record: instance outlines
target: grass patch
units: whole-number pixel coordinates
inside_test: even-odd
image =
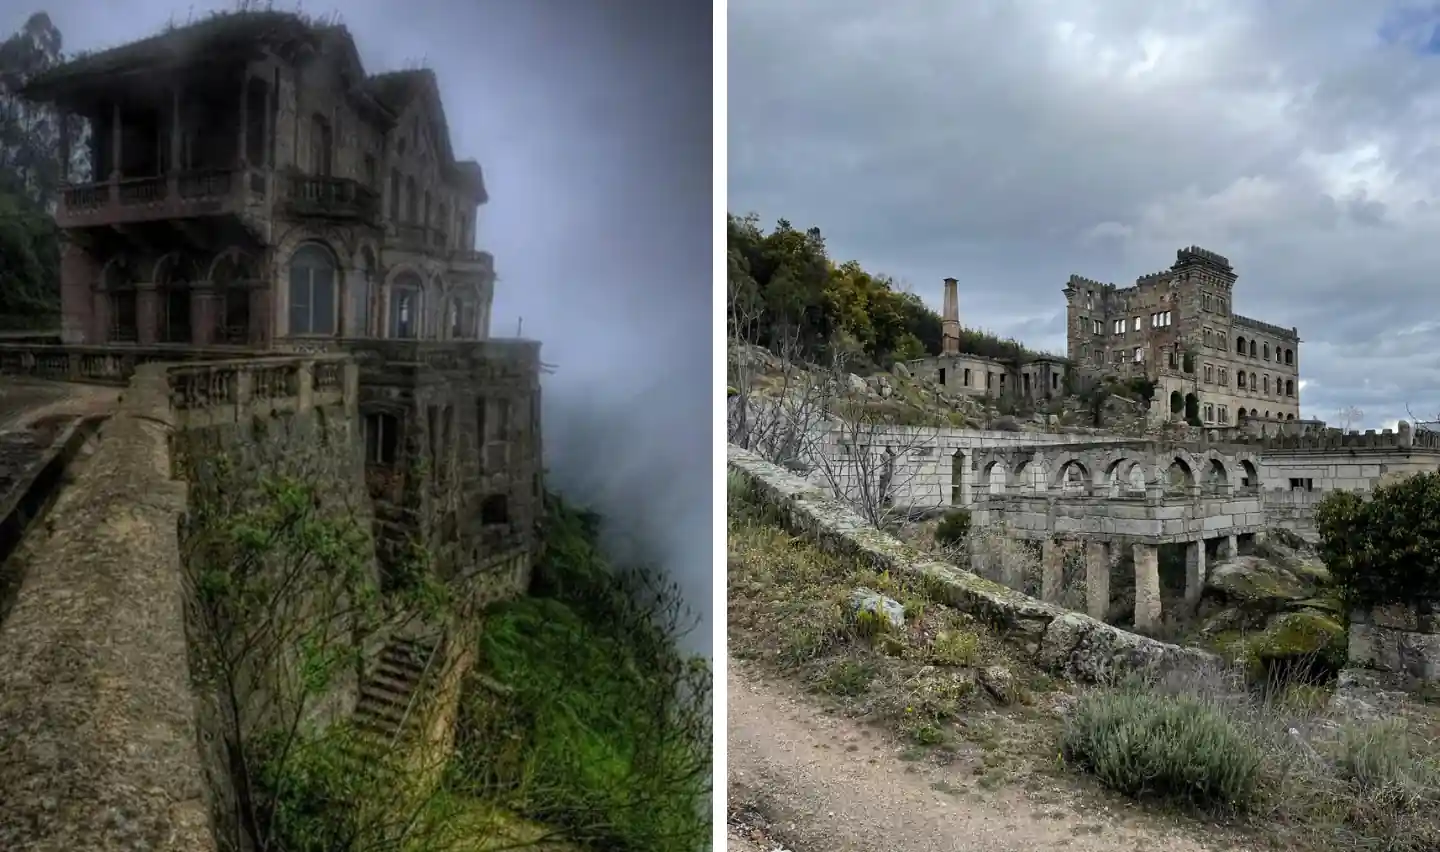
[[[1030,760],[1053,763],[1055,716],[1041,707],[1001,704],[979,685],[982,668],[997,667],[1009,670],[1017,681],[1042,681],[1037,671],[1010,658],[1001,640],[967,614],[927,597],[917,578],[876,570],[854,559],[825,552],[809,540],[789,534],[752,503],[742,478],[733,475],[726,483],[730,486],[728,542],[728,623],[731,654],[798,683],[846,715],[883,725],[920,753],[946,752],[947,759],[979,759],[984,748],[971,739],[966,719],[978,713],[995,715],[993,724],[1014,734],[1002,739],[1021,765]],[[852,597],[860,589],[888,597],[904,607],[904,624],[893,624],[854,608]]]
[[[503,604],[491,613],[482,637],[481,664],[465,689],[453,775],[460,779],[459,789],[499,790],[500,800],[518,814],[564,829],[567,836],[590,848],[639,852],[701,848],[710,836],[711,734],[711,673],[704,659],[685,657],[674,643],[687,618],[675,589],[644,569],[611,566],[596,546],[597,519],[568,509],[552,498],[548,507],[546,561],[537,568],[536,595]]]
[[[1369,722],[1331,717],[1316,687],[1246,689],[1244,669],[1235,667],[1161,682],[1131,682],[1119,687],[1093,689],[1080,697],[1065,723],[1061,753],[1071,768],[1095,777],[1106,787],[1136,799],[1160,801],[1205,814],[1232,816],[1287,848],[1410,851],[1440,849],[1440,756],[1434,738],[1418,733],[1437,721],[1424,715]]]

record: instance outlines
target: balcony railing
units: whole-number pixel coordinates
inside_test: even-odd
[[[487,272],[493,273],[494,267],[493,255],[489,252],[469,249],[457,249],[450,252],[451,263],[458,266],[478,266]]]
[[[212,169],[68,186],[63,189],[56,217],[57,224],[63,228],[122,223],[229,212],[242,206],[253,198],[264,198],[264,174],[252,171],[250,181],[243,181],[244,172],[233,169]]]
[[[374,222],[379,218],[380,198],[374,190],[355,180],[344,178],[313,176],[292,176],[289,183],[288,205],[291,212],[298,215]]]

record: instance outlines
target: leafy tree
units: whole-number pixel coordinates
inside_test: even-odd
[[[915,294],[906,291],[893,279],[864,270],[856,261],[835,262],[828,255],[824,239],[818,228],[799,231],[783,218],[768,233],[760,227],[757,216],[732,216],[728,218],[728,269],[730,298],[746,302],[730,313],[754,318],[745,329],[731,327],[731,335],[773,349],[778,343],[798,343],[804,354],[822,361],[830,354],[842,354],[852,361],[857,353],[879,366],[940,353],[942,346],[942,319]],[[960,335],[960,351],[1010,361],[1033,354],[1015,340],[1003,340],[987,332],[965,328]]]
[[[18,96],[22,87],[30,78],[63,62],[62,35],[46,13],[37,12],[15,33],[0,44],[0,318],[0,327],[27,328],[54,326],[59,310],[59,239],[49,215],[55,208],[61,185],[60,113],[47,106],[30,103]],[[86,130],[83,119],[71,117],[71,175],[84,180]]]
[[[1352,491],[1337,491],[1327,494],[1317,507],[1315,516],[1325,562],[1354,605],[1368,607],[1396,604],[1417,604],[1427,607],[1440,598],[1440,473],[1427,472],[1375,488],[1368,499]]]

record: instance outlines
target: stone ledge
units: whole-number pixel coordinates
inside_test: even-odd
[[[828,552],[860,559],[878,570],[919,577],[928,597],[969,613],[992,626],[1033,664],[1081,682],[1107,682],[1127,674],[1219,665],[1219,658],[1205,652],[1173,645],[1115,628],[1097,620],[1030,597],[933,558],[869,526],[858,514],[814,485],[747,450],[729,444],[727,467],[747,480],[760,501],[777,512],[783,525],[794,534],[811,537]]]
[[[154,850],[158,852],[213,852],[214,844],[200,759],[182,616],[182,575],[176,523],[185,506],[185,485],[171,478],[169,440],[173,425],[164,366],[139,367],[118,413],[103,427],[97,452],[51,510],[49,537],[35,549],[46,557],[30,571],[0,632],[0,849],[39,852]]]

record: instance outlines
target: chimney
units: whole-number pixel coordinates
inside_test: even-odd
[[[944,294],[942,316],[942,355],[959,355],[960,324],[959,319],[957,289],[957,279],[951,278],[944,278]]]

